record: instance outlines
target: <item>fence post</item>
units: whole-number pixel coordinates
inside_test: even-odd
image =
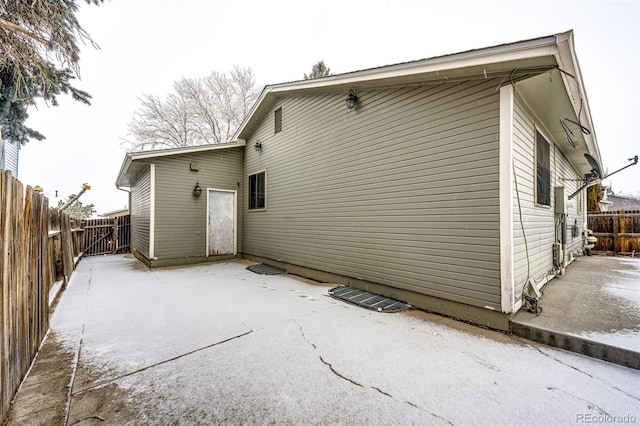
[[[113,219],[112,236],[112,247],[111,254],[115,254],[117,252],[118,246],[118,217],[117,217]]]
[[[0,294],[2,297],[0,301],[0,330],[2,330],[0,337],[0,418],[1,420],[8,409],[13,393],[11,386],[9,370],[10,365],[9,363],[11,355],[9,345],[9,320],[10,316],[9,295],[9,278],[11,245],[13,238],[10,232],[10,222],[13,216],[11,198],[12,200],[11,187],[11,176],[10,172],[0,173],[0,197],[1,201],[0,206],[0,247],[2,251],[0,254]]]
[[[624,210],[620,210],[619,226],[620,230],[619,229],[620,237],[620,251],[621,253],[629,251],[628,250],[628,239],[626,235],[626,219],[624,214]]]
[[[613,247],[614,255],[620,252],[619,245],[619,240],[618,236],[619,230],[619,216],[618,214],[614,214],[613,219]]]

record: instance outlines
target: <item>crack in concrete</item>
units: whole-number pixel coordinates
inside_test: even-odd
[[[302,327],[297,321],[293,320],[294,324],[295,322],[297,326],[298,325],[300,331],[304,340],[316,350],[317,349],[316,345],[309,340],[306,336]]]
[[[176,356],[139,369],[102,382],[99,382],[91,386],[81,390],[73,394],[74,396],[83,394],[87,392],[115,382],[122,379],[161,365],[172,362],[174,361],[193,354],[228,342],[248,335],[254,332],[252,329],[248,331],[240,334],[212,344],[187,352]]]
[[[372,386],[371,388],[386,396],[391,398],[395,400],[395,398],[390,394],[381,390],[380,388]]]
[[[342,379],[347,381],[351,383],[356,386],[364,388],[363,385],[345,376],[340,373],[333,367],[331,363],[325,361],[322,355],[318,354],[318,357],[322,363],[329,367],[330,371],[334,374]],[[307,338],[304,332],[303,326],[294,319],[290,321],[295,323],[299,328],[299,330],[304,340],[317,352],[317,346]]]
[[[77,424],[82,423],[86,420],[94,419],[102,421],[106,421],[106,419],[100,416],[96,415],[92,415],[79,420],[73,423],[71,426],[73,426]]]
[[[452,426],[454,426],[454,423],[453,423],[447,419],[442,417],[423,408],[418,406],[415,404],[409,401],[405,401],[405,403],[432,416],[441,420]]]
[[[602,380],[571,365],[566,363],[547,353],[543,351],[538,347],[532,346],[539,352],[544,355],[559,363],[575,370],[589,377],[599,381],[605,384],[608,384]],[[633,399],[640,402],[640,398],[636,396],[632,395],[625,391],[615,386],[610,385],[612,388],[628,397]]]
[[[574,366],[562,361],[555,357],[543,351],[539,348],[535,346],[531,345],[530,346],[532,347],[542,354],[561,364],[579,372],[591,378],[595,378],[590,374]]]
[[[319,358],[321,362],[329,367],[330,371],[336,375],[337,376],[355,385],[360,387],[364,387],[363,385],[343,375],[334,369],[334,368],[331,363],[325,361],[321,355],[319,355]]]
[[[587,408],[590,410],[596,409],[601,415],[610,416],[610,414],[596,404],[588,400],[574,395],[568,392],[561,389],[550,386],[546,389],[553,391],[557,391],[562,393],[579,401],[583,401],[583,402],[587,403]]]
[[[443,421],[452,426],[455,426],[452,422],[409,401],[402,401],[396,398],[391,394],[386,392],[379,388],[371,385],[369,388],[376,391],[381,394],[392,399],[395,402],[403,404],[407,404],[430,415]],[[335,369],[332,364],[325,360],[322,355],[318,354],[320,361],[329,368],[331,372],[340,378],[366,390],[366,387],[360,383],[342,374]],[[314,351],[318,350],[316,345],[308,339],[301,324],[294,320],[292,320],[298,327],[303,338],[309,345],[313,347]]]
[[[628,393],[625,391],[615,386],[612,386],[612,388],[631,398],[635,400],[640,401],[640,398],[637,397]]]

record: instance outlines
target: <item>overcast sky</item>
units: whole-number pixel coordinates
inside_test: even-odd
[[[92,106],[85,106],[65,97],[57,108],[42,106],[31,111],[28,123],[48,138],[41,142],[30,142],[21,151],[19,177],[24,184],[43,186],[52,206],[57,204],[56,191],[61,198],[79,191],[84,181],[93,186],[81,199],[85,204],[94,203],[98,213],[119,209],[127,204],[127,194],[116,189],[115,182],[126,151],[120,144],[143,92],[161,96],[171,91],[173,82],[183,77],[200,77],[215,71],[226,72],[235,64],[253,69],[258,86],[301,79],[319,59],[324,60],[334,74],[453,53],[574,30],[575,44],[604,166],[612,171],[628,164],[627,158],[640,153],[640,1],[449,1],[445,2],[376,0],[307,2],[299,1],[183,0],[179,2],[159,0],[108,0],[100,7],[82,5],[78,19],[101,49],[84,46],[81,57],[81,79],[76,86],[93,94]],[[608,179],[615,192],[640,194],[640,168],[638,164]]]

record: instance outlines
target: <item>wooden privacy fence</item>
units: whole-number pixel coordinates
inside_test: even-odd
[[[12,399],[27,371],[48,329],[49,321],[50,291],[68,280],[81,253],[83,241],[74,226],[78,225],[66,213],[49,208],[47,199],[28,186],[25,191],[23,185],[7,171],[0,173],[0,279],[1,283],[0,294],[0,424],[4,421]]]
[[[594,235],[597,239],[593,251],[617,255],[623,255],[640,256],[640,211],[620,211],[618,212],[588,212],[587,227],[593,231]]]
[[[124,215],[115,218],[95,219],[88,219],[83,221],[82,226],[84,234],[84,256],[121,253],[129,251],[130,239],[130,215]]]

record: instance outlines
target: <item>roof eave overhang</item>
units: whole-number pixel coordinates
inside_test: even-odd
[[[556,55],[559,67],[564,72],[561,74],[577,120],[590,130],[590,134],[583,136],[588,153],[593,156],[602,167],[602,162],[586,92],[575,50],[573,32],[569,31],[556,36],[558,49]]]
[[[545,134],[571,163],[574,169],[584,175],[589,174],[592,167],[584,154],[591,154],[601,165],[601,160],[585,89],[575,53],[573,42],[572,32],[558,34],[554,56],[557,67],[542,74],[530,76],[515,83],[517,91],[536,118],[537,123],[541,125]],[[588,131],[583,133],[580,125]]]
[[[126,153],[115,183],[117,188],[130,188],[131,183],[129,173],[132,163],[137,160],[142,160],[177,155],[195,153],[240,147],[244,147],[246,142],[239,138],[236,142],[220,144],[200,145],[196,146],[147,151],[128,152]]]
[[[116,180],[115,184],[117,188],[128,188],[130,184],[127,174],[132,161],[132,152],[126,153]]]
[[[277,97],[284,94],[334,90],[351,87],[385,85],[418,82],[426,83],[447,81],[453,79],[480,77],[494,73],[511,71],[519,63],[525,64],[533,58],[552,58],[557,54],[557,36],[549,36],[541,38],[438,57],[411,62],[314,79],[266,86],[251,110],[233,137],[246,139],[252,128],[255,120],[261,119]]]

